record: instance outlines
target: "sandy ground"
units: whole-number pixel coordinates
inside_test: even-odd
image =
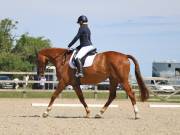
[[[50,114],[49,118],[42,118],[41,115],[46,108],[44,107],[31,107],[31,102],[38,102],[45,103],[49,102],[49,99],[0,99],[0,135],[180,135],[180,108],[149,108],[149,103],[137,103],[140,110],[141,119],[137,120],[134,120],[134,116],[133,109],[131,104],[129,100],[124,101],[118,100],[114,101],[113,104],[118,104],[120,108],[109,108],[105,113],[103,119],[94,119],[95,114],[99,111],[99,108],[91,108],[91,118],[87,119],[82,117],[86,114],[85,113],[83,108],[76,108],[54,107]],[[64,99],[62,100],[58,99],[55,103],[79,103],[78,99]],[[87,103],[105,103],[105,100],[87,100]]]

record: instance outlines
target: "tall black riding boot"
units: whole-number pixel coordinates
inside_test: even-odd
[[[83,73],[83,69],[82,64],[80,60],[81,59],[76,58],[78,59],[75,60],[77,68],[76,77],[84,77]]]

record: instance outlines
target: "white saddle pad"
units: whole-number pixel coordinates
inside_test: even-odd
[[[95,59],[96,54],[90,56],[88,56],[85,61],[83,67],[88,67],[92,65],[93,63],[94,57]],[[74,51],[70,59],[69,63],[70,67],[74,69],[75,68],[76,68],[73,63],[72,60],[74,56],[75,52],[76,51]]]

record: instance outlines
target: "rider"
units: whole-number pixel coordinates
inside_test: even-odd
[[[86,16],[82,15],[78,18],[77,24],[78,23],[80,26],[79,30],[77,34],[71,42],[70,42],[68,46],[68,50],[70,50],[70,48],[78,39],[80,40],[80,44],[76,49],[78,52],[76,56],[75,57],[75,63],[77,67],[77,70],[76,77],[84,77],[83,72],[83,67],[81,62],[81,58],[82,58],[90,51],[94,49],[95,49],[92,45],[91,38],[91,34],[90,30],[88,26],[88,18]]]

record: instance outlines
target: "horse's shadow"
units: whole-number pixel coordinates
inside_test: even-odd
[[[38,115],[21,115],[19,116],[13,116],[15,117],[28,118],[37,118],[42,116]]]
[[[83,119],[88,119],[86,117],[82,116],[52,116],[55,118],[60,118],[65,119],[72,118],[77,119],[75,118],[80,119],[78,118]],[[89,117],[92,118],[94,117]]]
[[[48,118],[63,119],[105,119],[102,117],[103,118],[90,117],[88,118],[84,116],[58,116],[60,115],[56,116],[51,116],[51,115],[46,118]],[[14,117],[29,118],[40,118],[47,119],[45,118],[44,118],[40,115],[21,115],[19,116],[12,116]],[[132,120],[138,120],[140,119],[136,119],[132,117],[127,117],[127,119]]]
[[[47,116],[51,118],[55,118],[68,119],[96,119],[98,118],[92,117],[87,118],[84,116]],[[21,115],[20,117],[19,115],[18,117],[25,118],[44,118],[40,115]],[[18,116],[13,116],[16,117]]]

